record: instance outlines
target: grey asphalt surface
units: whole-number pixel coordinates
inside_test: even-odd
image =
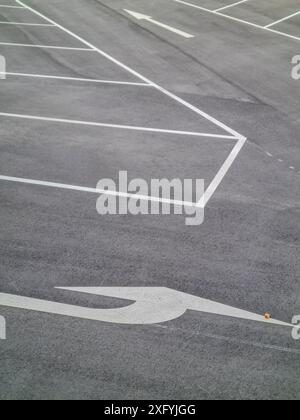
[[[25,0],[28,4],[155,82],[211,115],[249,139],[206,208],[205,223],[198,227],[186,227],[181,216],[99,216],[96,211],[96,197],[91,194],[0,181],[0,283],[2,292],[84,306],[110,308],[125,305],[124,301],[55,290],[55,286],[164,286],[260,314],[270,312],[274,318],[289,322],[300,310],[299,260],[300,82],[291,78],[291,58],[300,52],[300,42],[168,0]],[[7,340],[0,340],[0,399],[296,399],[300,397],[300,341],[293,340],[289,329],[189,311],[181,318],[161,325],[129,326],[100,323],[1,307],[0,313],[7,320]],[[131,178],[203,178],[210,183],[234,145],[233,141],[139,132],[0,117],[0,175],[95,187],[100,178],[117,178],[119,170],[127,170]],[[10,76],[0,83],[0,112],[154,127],[165,129],[224,133],[221,129],[150,87],[109,85]],[[0,45],[0,54],[7,58],[7,72],[41,74],[140,82],[135,77],[95,52],[46,49]],[[57,28],[47,28],[0,25],[0,42],[86,47]],[[247,4],[225,10],[227,14],[258,24],[267,24],[297,11],[299,4],[294,0],[250,0]],[[196,36],[188,40],[145,21],[135,21],[123,9],[140,12]],[[0,21],[42,22],[40,18],[20,9],[0,8]],[[300,37],[298,17],[275,28]],[[228,5],[231,1],[191,0],[195,4],[213,9]],[[2,0],[2,4],[14,5],[14,0]]]

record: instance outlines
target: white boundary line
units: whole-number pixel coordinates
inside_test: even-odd
[[[73,81],[86,82],[93,83],[106,84],[127,85],[131,86],[148,87],[152,87],[151,85],[144,83],[128,82],[122,81],[102,80],[83,78],[68,77],[60,76],[31,74],[23,73],[4,72],[0,72],[0,75],[14,76],[19,77],[40,78],[45,79],[52,79],[56,80]]]
[[[66,184],[50,182],[38,180],[29,179],[13,177],[0,175],[0,180],[5,181],[25,184],[41,186],[42,187],[49,187],[59,189],[63,189],[91,193],[102,194],[111,196],[129,198],[137,200],[141,200],[146,201],[164,203],[183,207],[203,208],[201,202],[198,203],[161,198],[153,196],[147,196],[143,195],[126,193],[124,192],[107,190],[94,188],[78,186]]]
[[[224,6],[215,10],[214,11],[214,12],[218,12],[229,8],[232,8],[241,4],[248,2],[250,0],[242,0],[237,2],[236,2],[232,4],[230,4],[226,6]]]
[[[266,26],[265,27],[265,28],[269,28],[274,26],[280,23],[290,19],[300,14],[300,11],[297,12],[292,14],[281,19],[270,24]]]
[[[62,123],[76,125],[91,126],[109,128],[122,129],[127,130],[147,132],[179,135],[199,137],[204,137],[218,139],[232,140],[236,140],[236,137],[227,135],[216,134],[184,131],[176,130],[161,129],[157,128],[145,127],[126,125],[112,124],[107,123],[93,122],[78,120],[66,119],[47,117],[29,115],[8,113],[0,112],[0,117],[13,118],[17,118],[21,119],[43,121],[57,123]]]
[[[8,5],[0,5],[0,8],[7,8],[20,9],[24,9],[24,7],[22,6]]]
[[[56,26],[52,24],[48,24],[30,23],[16,22],[0,21],[0,25],[8,25],[23,26],[46,27],[54,27]]]
[[[298,37],[288,34],[284,32],[277,31],[273,29],[263,26],[247,21],[222,13],[218,11],[211,10],[201,6],[182,0],[170,0],[177,3],[197,9],[204,11],[208,13],[223,17],[224,18],[235,21],[241,23],[263,30],[267,31],[271,33],[283,36],[292,39],[299,41],[300,41],[300,37]]]
[[[4,42],[0,42],[0,45],[6,46],[21,47],[39,48],[46,49],[51,49],[66,50],[85,51],[94,52],[95,50],[93,49],[73,47],[67,47],[44,45],[28,44],[12,43]]]
[[[44,15],[24,3],[20,0],[15,0],[19,5],[31,11],[38,16],[55,25],[59,28],[84,44],[91,49],[95,51],[115,64],[143,81],[143,82],[152,86],[162,93],[188,109],[208,120],[234,137],[237,141],[236,145],[214,179],[213,180],[199,203],[201,206],[206,205],[225,177],[237,156],[248,139],[215,118],[204,112],[195,106],[184,100],[178,96],[170,92],[166,89],[155,83],[150,80],[105,52],[96,47],[84,39],[61,25],[57,24],[54,20],[50,19]]]

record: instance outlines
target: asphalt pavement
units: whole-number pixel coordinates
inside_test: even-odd
[[[129,306],[130,300],[57,289],[57,287],[168,288],[263,316],[267,313],[274,319],[289,323],[300,313],[299,257],[300,237],[299,183],[300,177],[300,81],[292,78],[292,58],[300,53],[300,16],[298,0],[249,0],[231,7],[233,0],[47,0],[2,0],[0,7],[0,54],[6,61],[6,79],[0,80],[0,315],[6,319],[6,340],[0,340],[0,399],[277,399],[300,400],[300,341],[292,338],[290,327],[203,311],[190,310],[170,321],[137,325],[105,322],[16,307],[4,297],[10,295],[96,309],[110,309]],[[91,191],[101,179],[118,180],[119,171],[127,171],[129,179],[204,179],[207,190],[204,224],[186,227],[183,215],[99,215],[96,210],[97,193]],[[139,18],[127,11],[145,15]]]

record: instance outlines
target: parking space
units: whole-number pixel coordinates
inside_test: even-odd
[[[212,140],[208,138],[199,139],[194,137],[154,133],[124,132],[124,130],[77,126],[41,122],[6,119],[1,118],[1,126],[2,138],[1,143],[2,151],[0,159],[1,173],[11,176],[70,184],[95,188],[99,180],[105,178],[118,179],[119,170],[128,170],[130,179],[142,178],[150,182],[152,178],[183,179],[189,179],[204,178],[208,185],[230,153],[235,144],[233,140],[219,141],[215,147],[215,153],[211,155]]]
[[[38,48],[13,47],[0,45],[0,52],[6,58],[7,70],[8,73],[28,74],[35,76],[40,75],[59,77],[71,77],[87,79],[133,82],[137,82],[135,77],[112,63],[106,59],[91,51],[61,50]],[[8,74],[7,79],[9,80],[11,76]],[[22,82],[26,85],[26,79]]]

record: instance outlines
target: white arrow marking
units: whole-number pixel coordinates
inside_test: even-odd
[[[162,23],[155,20],[150,16],[145,15],[140,13],[134,12],[130,10],[124,9],[125,13],[126,12],[138,20],[145,20],[150,22],[165,29],[184,37],[188,39],[193,38],[194,38],[194,35],[192,35],[177,29],[168,25]]]
[[[181,316],[188,310],[197,311],[212,314],[219,315],[295,328],[295,325],[272,319],[266,320],[264,316],[246,311],[188,294],[167,288],[161,287],[60,287],[59,289],[70,291],[118,298],[136,302],[123,308],[109,309],[95,309],[65,304],[49,301],[15,295],[0,293],[0,305],[15,308],[66,316],[111,323],[139,325],[160,323],[173,320]]]

